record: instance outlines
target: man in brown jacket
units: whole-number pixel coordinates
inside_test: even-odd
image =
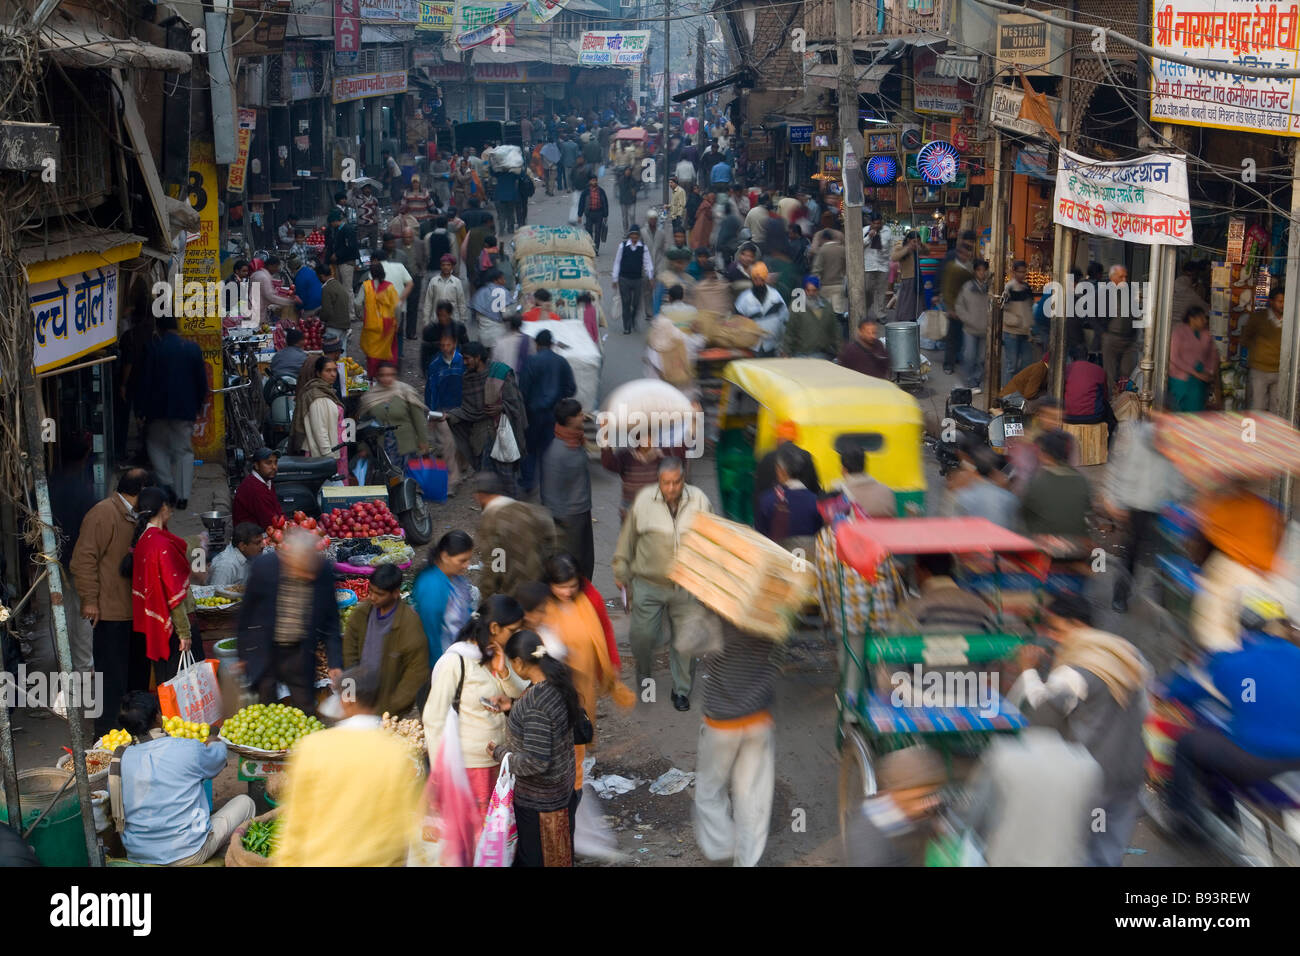
[[[556,551],[556,534],[554,522],[549,512],[542,508],[507,497],[501,476],[491,472],[483,472],[477,475],[474,496],[482,514],[476,539],[485,566],[478,581],[483,601],[496,594],[513,595],[517,586],[523,582],[543,580],[543,563]]]
[[[99,714],[95,718],[95,731],[99,736],[114,728],[121,700],[130,690],[148,690],[150,669],[143,636],[134,632],[131,579],[121,574],[120,566],[131,546],[135,528],[135,504],[142,489],[152,484],[151,475],[143,469],[135,468],[121,474],[115,492],[92,507],[83,520],[69,568],[81,603],[81,614],[93,627],[92,646],[94,666],[103,676],[103,697]]]
[[[428,643],[419,616],[401,597],[402,574],[394,564],[382,564],[376,568],[371,578],[368,599],[357,604],[348,615],[343,637],[343,658],[345,668],[361,667],[377,672],[379,679],[379,696],[375,710],[401,717],[418,703],[422,687],[428,682],[430,673]]]

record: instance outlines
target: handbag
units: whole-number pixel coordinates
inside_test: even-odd
[[[594,728],[590,719],[584,710],[580,708],[578,718],[573,727],[574,745],[586,745],[591,743],[594,739]]]
[[[513,463],[519,461],[521,456],[517,441],[507,415],[503,413],[499,416],[496,437],[490,454],[492,459],[504,463]]]

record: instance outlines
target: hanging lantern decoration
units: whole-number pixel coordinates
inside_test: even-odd
[[[893,156],[873,156],[868,159],[866,166],[867,177],[871,183],[877,186],[885,186],[893,184],[897,179],[899,171],[898,161]]]
[[[944,141],[933,141],[924,145],[917,154],[916,167],[921,179],[930,186],[940,186],[956,181],[959,158],[959,153],[953,145]]]

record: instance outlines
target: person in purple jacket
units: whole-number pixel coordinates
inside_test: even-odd
[[[779,544],[790,539],[815,536],[824,524],[817,506],[817,495],[802,482],[792,476],[800,471],[802,455],[794,445],[786,444],[778,448],[775,466],[776,470],[777,484],[760,495],[755,518],[755,529]]]

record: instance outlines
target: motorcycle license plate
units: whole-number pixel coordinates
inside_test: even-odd
[[[1007,422],[1004,427],[1004,433],[1006,437],[1023,437],[1024,433],[1024,428],[1023,423],[1017,422]]]

